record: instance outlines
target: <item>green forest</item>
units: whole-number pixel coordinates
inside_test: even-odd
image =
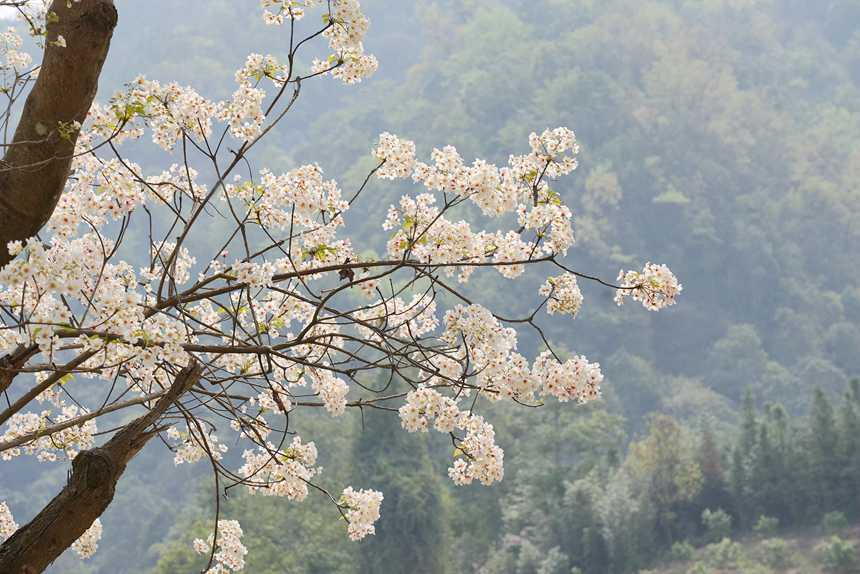
[[[221,513],[241,522],[248,551],[246,571],[255,574],[457,574],[531,574],[860,572],[860,0],[363,0],[373,25],[367,43],[382,63],[378,74],[352,89],[307,87],[288,126],[256,152],[274,167],[316,162],[347,189],[359,187],[372,163],[369,152],[379,132],[388,131],[417,140],[420,155],[450,143],[470,162],[477,157],[503,162],[534,130],[563,124],[574,129],[582,149],[579,168],[559,191],[573,209],[577,244],[568,257],[576,267],[607,278],[655,253],[684,281],[683,299],[661,314],[614,305],[611,290],[584,284],[587,305],[575,322],[547,320],[543,331],[555,345],[600,359],[605,377],[602,400],[585,406],[552,403],[532,410],[490,404],[499,443],[506,451],[505,478],[499,485],[458,487],[446,479],[452,448],[444,436],[403,433],[396,413],[362,409],[335,423],[323,413],[294,422],[303,435],[317,436],[327,479],[356,478],[386,494],[376,535],[360,542],[346,540],[338,514],[315,505],[215,490],[205,464],[175,466],[161,444],[152,443],[132,465],[103,521],[106,529],[97,555],[84,563],[64,556],[50,571],[74,574],[197,573],[207,562],[190,544],[210,531],[217,496]],[[185,8],[164,2],[163,11],[127,0],[99,97],[142,73],[157,79],[177,79],[219,95],[258,37],[227,40],[234,17],[231,0],[194,0]],[[0,476],[0,499],[36,510],[67,476],[61,464],[48,476],[35,461],[21,474]],[[386,238],[378,224],[405,189],[398,183],[376,183],[349,222],[370,251],[383,251]],[[479,275],[466,288],[515,316],[530,311],[519,290],[537,291],[537,275],[508,290]],[[522,338],[519,351],[532,356],[543,350],[539,338]],[[171,40],[145,50],[147,34],[158,27]],[[253,13],[248,29],[267,34]]]

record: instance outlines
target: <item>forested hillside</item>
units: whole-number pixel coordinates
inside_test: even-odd
[[[274,169],[317,161],[330,177],[356,189],[372,163],[368,154],[376,137],[385,130],[416,140],[428,156],[432,146],[452,143],[469,163],[475,157],[504,162],[506,150],[520,149],[531,130],[565,124],[575,130],[581,146],[580,168],[559,192],[573,208],[577,246],[570,252],[577,268],[613,280],[618,270],[658,253],[684,283],[684,299],[661,315],[612,303],[612,291],[584,285],[588,306],[571,322],[545,321],[545,335],[563,348],[600,358],[606,379],[599,404],[580,407],[554,404],[525,412],[492,406],[500,443],[507,453],[505,480],[499,486],[455,487],[444,479],[452,448],[444,437],[399,433],[397,413],[349,413],[348,435],[323,415],[298,421],[296,428],[335,438],[325,443],[324,471],[334,477],[363,476],[370,487],[386,492],[376,536],[357,544],[344,540],[335,517],[311,506],[249,497],[237,488],[222,500],[222,511],[241,521],[252,573],[481,573],[483,574],[635,573],[673,555],[686,560],[694,547],[755,532],[776,540],[783,529],[818,528],[827,514],[850,525],[860,520],[860,0],[363,0],[372,21],[368,44],[382,62],[380,72],[349,93],[345,89],[308,89],[280,141],[270,140],[261,153]],[[212,520],[214,486],[196,489],[190,476],[206,476],[205,466],[174,468],[152,443],[121,485],[117,502],[104,517],[105,533],[99,555],[84,564],[61,560],[53,571],[90,574],[198,572],[206,562],[190,548]],[[234,18],[254,19],[246,28],[271,33],[256,23],[257,15],[237,10],[232,0],[121,2],[115,57],[102,85],[105,96],[139,71],[159,79],[179,79],[221,97],[231,89],[215,79],[228,78],[253,43],[234,34]],[[349,213],[367,249],[382,251],[388,234],[377,225],[404,188],[376,182],[364,207],[380,217]],[[492,283],[477,276],[465,291],[479,292],[513,316],[529,313],[529,301],[519,295],[537,291],[538,278],[490,292]],[[58,467],[52,483],[0,476],[0,498],[36,508],[66,472]],[[175,39],[153,46],[148,35],[157,27]],[[529,355],[542,350],[538,339],[520,339]],[[761,572],[785,571],[762,558],[755,565]],[[721,566],[704,560],[698,573]]]

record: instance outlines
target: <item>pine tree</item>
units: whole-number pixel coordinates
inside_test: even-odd
[[[761,424],[759,431],[759,438],[753,462],[752,475],[752,483],[756,485],[754,495],[754,503],[755,516],[763,514],[769,516],[776,516],[783,521],[785,520],[785,509],[780,491],[781,484],[780,475],[781,471],[779,457],[775,446],[772,440],[769,425]]]
[[[851,386],[840,410],[838,434],[839,434],[839,453],[841,466],[838,480],[840,484],[839,495],[839,504],[851,518],[860,517],[860,386],[856,380],[851,382]]]
[[[753,502],[752,474],[753,458],[758,440],[758,422],[753,397],[751,391],[747,390],[743,398],[741,428],[738,443],[732,453],[731,488],[735,503],[735,512],[742,527],[749,527],[755,518],[755,511],[752,506]]]
[[[366,417],[354,447],[355,467],[362,469],[363,484],[384,492],[382,515],[376,526],[376,535],[361,542],[358,573],[365,574],[379,573],[443,574],[446,561],[446,513],[443,489],[429,459],[426,435],[403,433],[396,415],[376,412],[376,416]]]
[[[703,482],[701,491],[697,499],[698,504],[695,511],[698,516],[707,508],[722,508],[731,511],[732,503],[723,462],[723,456],[708,420],[704,420],[698,447],[697,460],[702,473]]]
[[[813,499],[817,502],[818,512],[823,513],[835,509],[837,500],[836,494],[840,471],[840,463],[838,453],[838,436],[833,408],[822,389],[816,389],[814,395],[810,423],[809,450],[812,464],[811,469],[812,483],[808,486],[812,489]]]
[[[757,433],[758,424],[753,396],[751,390],[748,388],[744,395],[742,407],[742,422],[740,440],[740,447],[742,456],[746,459],[751,459],[756,446],[758,431]]]

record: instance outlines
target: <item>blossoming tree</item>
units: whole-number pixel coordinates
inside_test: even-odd
[[[614,284],[572,269],[563,259],[574,242],[571,211],[550,184],[576,169],[578,147],[572,130],[559,128],[531,134],[526,151],[499,167],[478,159],[468,165],[452,146],[433,150],[428,164],[417,160],[414,143],[387,133],[369,145],[376,162],[361,186],[345,193],[317,164],[251,169],[256,145],[273,132],[295,104],[305,83],[327,76],[351,85],[372,74],[379,63],[361,44],[369,25],[357,0],[261,0],[265,24],[282,27],[286,60],[252,53],[235,75],[236,90],[227,101],[213,101],[189,87],[137,78],[103,104],[91,103],[117,14],[109,0],[57,0],[48,8],[34,1],[0,0],[0,6],[16,10],[46,52],[41,67],[32,67],[13,28],[2,35],[1,51],[7,123],[23,93],[29,95],[0,173],[0,235],[5,247],[0,274],[0,389],[8,398],[0,413],[0,455],[6,465],[25,455],[46,462],[72,461],[68,483],[38,515],[20,528],[6,503],[0,505],[0,572],[40,572],[70,546],[85,558],[95,551],[102,527],[99,521],[128,462],[156,435],[170,448],[177,464],[207,461],[219,488],[242,485],[255,493],[301,501],[314,491],[345,519],[347,535],[356,540],[373,533],[383,493],[351,486],[339,490],[319,477],[316,444],[292,431],[290,424],[310,409],[323,409],[336,418],[350,408],[398,414],[405,431],[445,433],[455,448],[448,474],[456,484],[492,484],[503,477],[503,452],[495,443],[493,425],[480,414],[485,401],[505,400],[535,407],[548,399],[584,403],[600,397],[600,366],[583,356],[561,357],[544,337],[539,318],[542,313],[575,317],[584,301],[577,281],[590,280],[614,289],[619,304],[629,297],[654,310],[673,304],[682,287],[666,266],[647,263],[641,271],[622,271]],[[411,180],[416,189],[391,206],[378,225],[389,234],[384,256],[368,259],[348,235],[349,211],[377,179]],[[499,273],[499,282],[517,280],[531,267],[545,276],[529,316],[511,317],[483,306],[463,288],[475,271]],[[239,523],[219,516],[208,539],[194,541],[194,548],[208,557],[208,572],[242,571],[246,552]],[[147,173],[121,150],[128,140],[150,140],[165,161],[162,173]],[[546,349],[532,361],[517,352],[518,329],[533,330]],[[227,464],[225,456],[225,435],[244,443],[241,466]],[[378,388],[379,373],[406,381],[407,393]],[[98,399],[89,404],[75,399],[79,388]],[[119,421],[118,429],[104,430],[99,421]],[[226,230],[213,244],[212,226]]]

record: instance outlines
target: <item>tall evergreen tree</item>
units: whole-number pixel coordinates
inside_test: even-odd
[[[735,502],[734,509],[738,519],[738,525],[749,527],[755,518],[755,511],[753,507],[753,479],[752,474],[753,458],[758,440],[758,423],[756,409],[751,391],[747,390],[743,398],[741,427],[737,445],[732,454],[731,484],[733,497]]]
[[[703,479],[702,488],[697,499],[699,504],[695,512],[699,515],[707,508],[713,509],[720,508],[730,511],[732,510],[732,502],[723,461],[723,457],[709,421],[705,420],[703,424],[698,446],[697,461],[701,470]]]
[[[840,472],[839,477],[840,488],[839,493],[839,504],[853,518],[860,517],[860,388],[858,388],[858,381],[853,381],[840,410],[838,431],[839,437]]]
[[[376,526],[376,535],[361,542],[358,572],[364,574],[384,572],[394,574],[444,574],[446,561],[446,514],[443,489],[432,466],[428,451],[426,435],[403,433],[397,416],[376,412],[376,416],[366,417],[362,431],[358,433],[353,451],[354,467],[362,469],[364,483],[385,493],[382,515]]]
[[[822,389],[816,389],[813,400],[812,411],[810,417],[809,452],[811,460],[811,477],[813,482],[810,487],[816,501],[820,513],[835,509],[837,500],[837,494],[840,470],[840,463],[838,455],[838,436],[833,408]]]

